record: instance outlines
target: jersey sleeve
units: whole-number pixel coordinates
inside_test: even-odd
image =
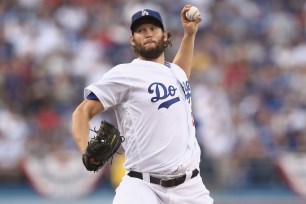
[[[171,63],[171,67],[172,71],[176,78],[180,81],[186,81],[188,80],[187,76],[185,72],[182,68],[177,65],[173,63]]]
[[[99,100],[102,104],[105,110],[109,108],[120,104],[126,100],[128,96],[129,86],[128,80],[127,78],[120,70],[113,68],[113,70],[111,70],[104,75],[101,80],[100,80],[96,83],[92,84],[85,88],[84,93],[84,98],[87,98],[90,93],[94,93]]]

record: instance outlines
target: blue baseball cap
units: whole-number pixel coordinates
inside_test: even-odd
[[[154,22],[164,31],[164,28],[163,21],[159,12],[152,10],[148,9],[144,9],[139,11],[134,14],[133,15],[131,19],[131,24],[130,28],[132,32],[134,32],[135,26],[140,22],[143,20],[148,19],[153,21]]]

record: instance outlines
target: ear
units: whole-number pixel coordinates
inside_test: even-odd
[[[168,39],[168,32],[163,32],[163,37],[164,41],[167,41]]]
[[[135,41],[133,35],[131,35],[130,38],[130,42],[133,47],[135,46]]]

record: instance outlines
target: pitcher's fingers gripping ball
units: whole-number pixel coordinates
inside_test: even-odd
[[[120,134],[119,130],[111,124],[105,121],[102,121],[99,130],[93,130],[96,134],[96,136],[88,142],[88,145],[85,152],[84,152],[82,156],[82,160],[84,165],[88,171],[97,171],[116,153],[124,139]]]
[[[198,8],[194,6],[190,6],[189,10],[185,13],[187,14],[185,14],[187,19],[191,21],[195,21],[201,16],[200,13],[199,9]]]

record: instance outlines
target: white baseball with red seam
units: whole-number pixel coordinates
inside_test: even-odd
[[[197,20],[198,17],[199,19],[200,14],[199,9],[197,7],[193,6],[189,7],[191,8],[186,12],[186,18],[191,21],[193,21]]]

